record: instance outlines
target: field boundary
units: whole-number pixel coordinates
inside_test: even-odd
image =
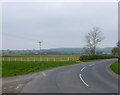
[[[2,57],[2,59],[0,59],[2,61],[10,61],[8,62],[13,61],[22,61],[20,62],[24,61],[31,62],[29,61],[34,61],[34,62],[38,61],[42,62],[40,61],[54,61],[52,62],[61,61],[75,61],[79,59],[78,57]]]

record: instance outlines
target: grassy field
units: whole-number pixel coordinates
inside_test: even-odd
[[[115,73],[120,75],[120,62],[116,62],[112,64],[111,63],[110,69],[111,67],[112,71],[116,72]]]
[[[79,59],[79,55],[40,55],[42,56],[38,55],[20,55],[11,54],[7,55],[2,55],[2,60],[1,58],[2,62],[0,63],[0,67],[2,66],[2,71],[1,68],[0,69],[1,73],[0,71],[0,74],[2,73],[2,77],[16,76],[19,75],[26,74],[39,71],[45,70],[61,66],[69,65],[78,63],[77,60]],[[111,65],[111,69],[116,72],[120,74],[120,71],[118,71],[118,63],[115,63]]]
[[[53,61],[49,62],[51,61],[47,62],[46,61],[44,62],[27,62],[15,61],[17,62],[13,61],[9,62],[10,61],[3,61],[2,64],[2,77],[14,76],[19,75],[25,74],[33,72],[45,70],[56,67],[68,65],[75,64],[79,62],[70,61],[60,62],[51,62]]]
[[[12,54],[8,54],[6,55],[2,55],[2,75],[3,77],[14,76],[25,74],[33,72],[40,71],[56,67],[61,66],[73,64],[74,64],[78,63],[75,61],[78,60],[79,56],[80,55],[20,55]]]

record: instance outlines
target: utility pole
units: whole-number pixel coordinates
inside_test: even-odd
[[[41,56],[41,47],[42,41],[37,42],[39,43],[39,53]]]

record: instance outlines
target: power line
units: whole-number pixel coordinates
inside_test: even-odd
[[[23,36],[12,34],[8,34],[10,33],[3,32],[2,35],[16,39],[20,39],[29,41],[32,42],[30,41],[35,42],[38,40],[31,38],[30,38]],[[56,47],[60,47],[62,46],[52,43],[45,42],[45,44]],[[37,42],[40,44],[39,45],[39,50],[42,50],[40,49],[41,47],[42,41]],[[39,42],[40,42],[41,43],[39,43]]]
[[[19,36],[17,35],[11,34],[4,32],[3,31],[2,35],[5,36],[17,39],[19,39],[31,41],[38,41],[35,39],[28,38],[24,36],[23,38],[23,36]]]

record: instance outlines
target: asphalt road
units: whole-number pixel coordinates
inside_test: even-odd
[[[21,76],[8,78],[4,78],[3,81],[3,93],[42,93],[118,93],[118,76],[112,72],[109,68],[109,65],[117,60],[115,59],[110,59],[108,60],[104,60],[92,62],[86,62],[84,63],[67,66],[65,66],[42,72],[32,74]]]

